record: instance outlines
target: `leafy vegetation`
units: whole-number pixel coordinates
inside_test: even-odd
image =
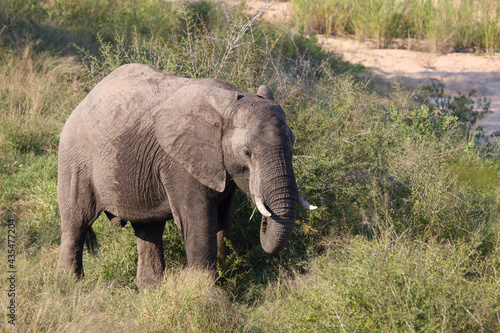
[[[485,50],[489,53],[497,51],[500,46],[500,4],[493,0],[462,0],[458,1],[450,0],[437,1],[427,0],[371,0],[367,1],[327,0],[314,1],[306,0],[292,0],[296,27],[305,32],[311,32],[331,34],[352,35],[361,40],[368,38],[375,40],[377,48],[386,48],[391,47],[393,41],[398,38],[403,40],[408,48],[417,49],[423,48],[429,51],[438,52],[447,52],[452,49],[457,50],[473,50],[478,51]]]
[[[496,263],[483,261],[472,243],[459,245],[411,242],[404,237],[371,242],[361,237],[350,239],[331,239],[327,247],[327,253],[314,261],[310,274],[285,281],[280,285],[268,290],[267,303],[257,310],[270,330],[282,331],[284,326],[291,331],[309,331],[416,332],[455,331],[472,332],[476,331],[493,332],[498,328],[495,299],[484,296],[492,294],[498,295],[497,281],[477,272],[494,271]],[[463,292],[471,288],[475,289],[474,293]]]
[[[109,329],[127,332],[209,331],[220,332],[342,331],[433,331],[492,332],[500,330],[500,243],[499,212],[500,164],[490,149],[480,144],[470,130],[489,105],[473,103],[473,95],[449,97],[438,95],[437,107],[420,99],[424,92],[409,90],[394,81],[387,94],[373,90],[374,85],[355,76],[363,68],[355,67],[320,49],[313,39],[291,34],[287,28],[253,20],[241,11],[204,1],[181,5],[146,0],[104,1],[49,0],[41,2],[0,1],[0,213],[0,257],[4,266],[7,262],[7,217],[14,217],[16,227],[17,319],[15,328],[2,319],[0,329],[24,332],[101,332]],[[321,207],[315,212],[300,211],[290,243],[280,255],[270,256],[262,252],[259,242],[259,216],[240,192],[235,203],[234,238],[228,243],[233,252],[219,265],[220,283],[216,288],[203,272],[184,272],[185,256],[178,229],[169,221],[164,236],[167,269],[165,281],[155,290],[138,292],[135,286],[137,256],[132,228],[115,229],[103,215],[93,226],[100,244],[96,255],[84,253],[85,278],[77,282],[69,277],[54,276],[60,232],[56,198],[58,133],[67,116],[102,77],[124,63],[144,62],[171,74],[193,77],[218,77],[234,84],[243,91],[254,92],[261,83],[269,84],[286,113],[296,139],[294,165],[302,196]],[[7,292],[1,292],[0,304],[9,303]],[[117,15],[106,15],[113,8]]]

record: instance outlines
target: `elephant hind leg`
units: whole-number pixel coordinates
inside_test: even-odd
[[[61,230],[62,228],[61,242],[57,266],[59,270],[65,270],[69,271],[79,278],[83,275],[83,266],[82,261],[83,253],[83,249],[86,242],[87,234],[90,233],[91,238],[89,238],[87,243],[89,250],[93,251],[94,247],[92,246],[96,244],[95,235],[91,229],[91,224],[97,219],[98,215],[97,213],[94,218],[87,219],[76,217],[69,219],[61,217]]]
[[[143,223],[135,222],[130,222],[135,232],[138,254],[137,280],[136,282],[139,288],[151,287],[155,287],[159,285],[161,281],[165,267],[162,236],[165,227],[166,221],[158,222]]]
[[[58,178],[58,195],[59,207],[61,218],[61,242],[57,264],[58,270],[65,270],[71,272],[78,278],[83,275],[83,269],[82,260],[83,250],[88,233],[93,234],[91,227],[94,221],[98,218],[100,211],[92,184],[88,179],[83,177],[77,172],[71,172],[60,168]],[[90,238],[88,244],[94,243],[95,239]]]

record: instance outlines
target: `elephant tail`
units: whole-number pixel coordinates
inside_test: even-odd
[[[91,226],[88,230],[85,241],[85,245],[87,249],[87,251],[93,255],[95,255],[97,252],[98,244],[96,235]]]

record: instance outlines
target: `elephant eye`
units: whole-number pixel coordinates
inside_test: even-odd
[[[249,149],[245,149],[243,152],[243,153],[246,157],[251,158],[252,154],[250,150]]]

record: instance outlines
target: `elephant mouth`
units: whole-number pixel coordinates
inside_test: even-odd
[[[260,197],[255,197],[254,200],[256,206],[261,214],[266,217],[269,217],[273,214],[267,210],[263,201]],[[317,209],[318,207],[314,205],[312,205],[308,203],[303,199],[299,196],[297,200],[297,203],[304,208],[311,211]]]
[[[272,254],[279,253],[284,247],[288,241],[291,235],[295,218],[295,208],[297,204],[299,204],[307,209],[312,210],[316,209],[317,207],[309,204],[299,197],[295,199],[289,198],[286,210],[281,209],[276,212],[270,208],[271,212],[267,209],[263,201],[257,197],[254,199],[257,207],[262,215],[260,230],[260,236],[261,244],[265,252]]]

